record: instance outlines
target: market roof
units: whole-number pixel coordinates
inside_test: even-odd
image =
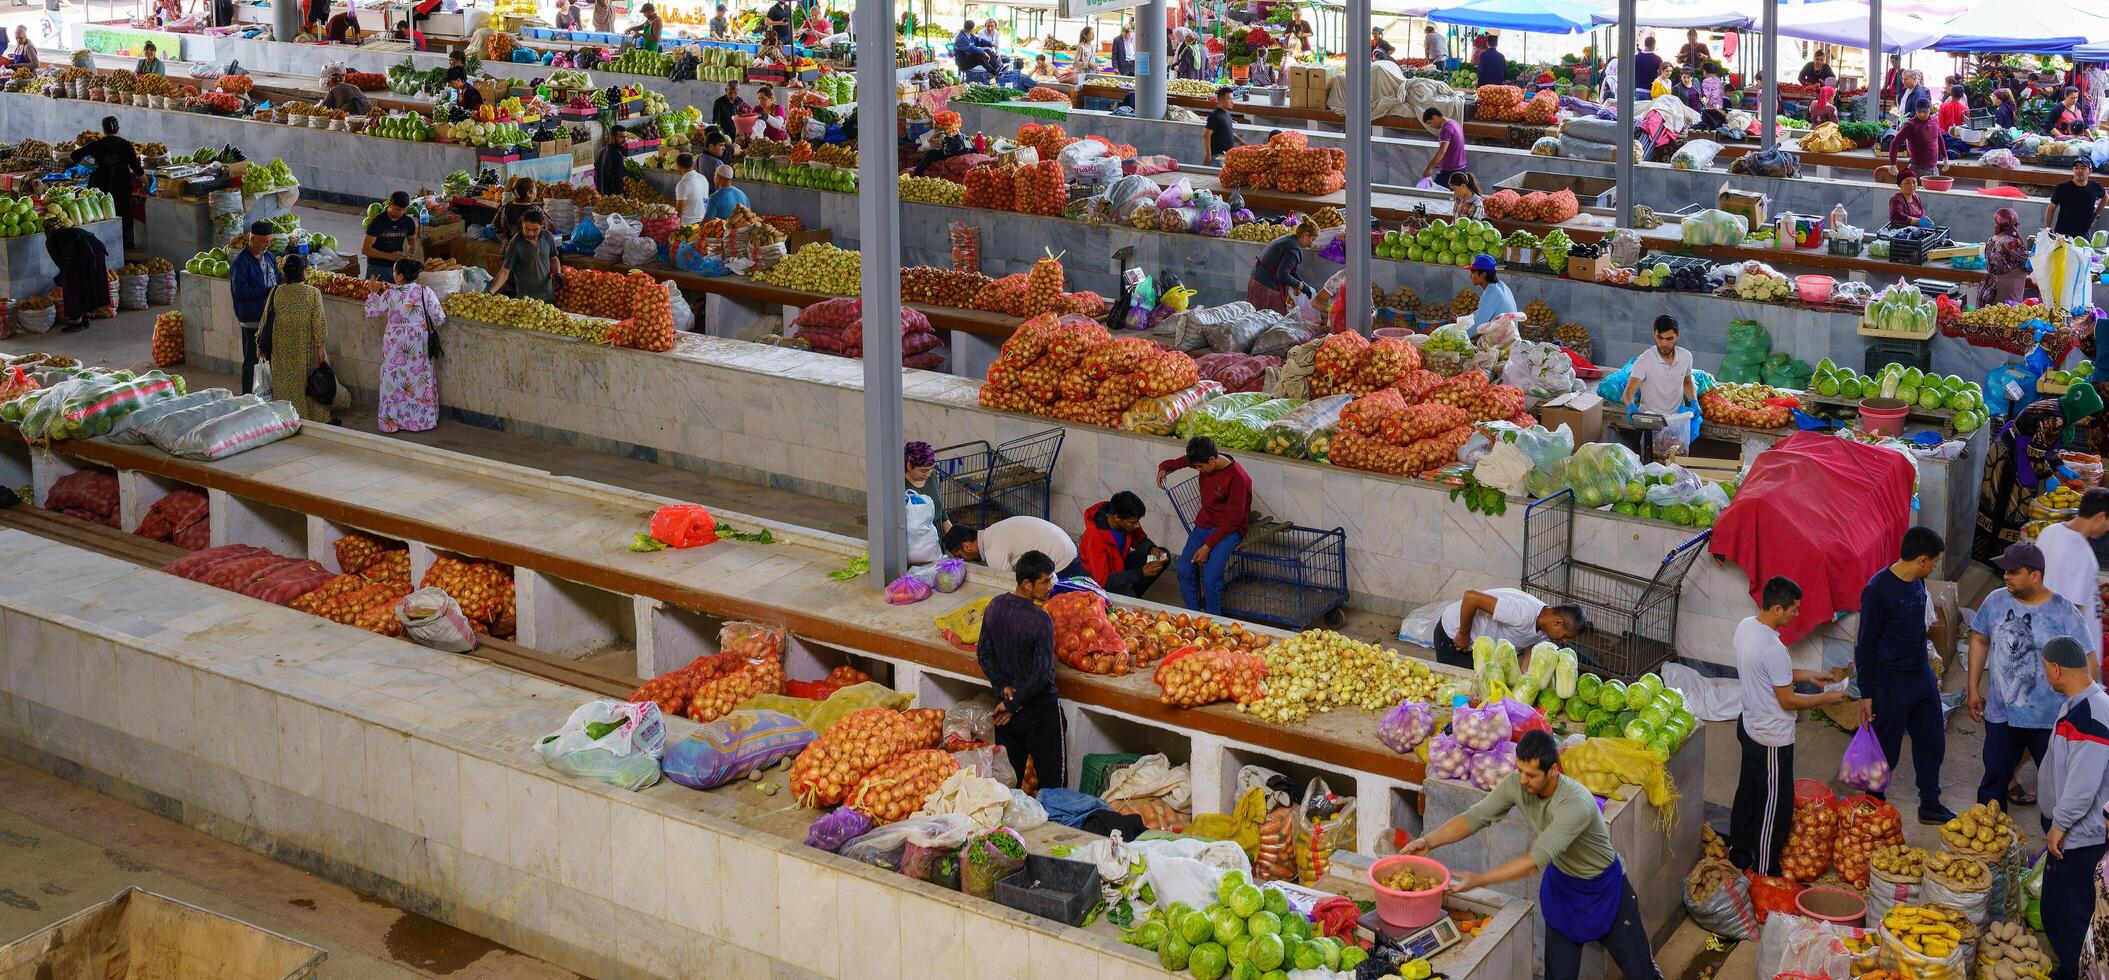
[[[1981,4],[1948,22],[1932,47],[1944,51],[2043,54],[2066,54],[2081,45],[2109,43],[2109,19],[2084,12],[2067,3],[2048,0],[2004,0],[1996,4]]]
[[[1571,0],[1473,0],[1464,4],[1438,8],[1428,13],[1428,19],[1438,22],[1493,29],[1552,34],[1570,34],[1587,32],[1596,24],[1599,11],[1592,5]]]
[[[1867,41],[1868,5],[1858,2],[1836,2],[1817,5],[1792,7],[1780,11],[1779,30],[1783,36],[1806,41],[1864,47]],[[1931,46],[1947,30],[1942,24],[1916,15],[1894,13],[1885,2],[1882,26],[1883,51],[1890,53],[1907,53]]]

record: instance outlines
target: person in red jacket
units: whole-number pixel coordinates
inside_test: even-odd
[[[1210,437],[1196,436],[1188,442],[1186,455],[1161,462],[1156,483],[1161,489],[1169,473],[1190,467],[1198,472],[1199,509],[1175,569],[1185,607],[1221,615],[1225,572],[1230,558],[1248,524],[1251,508],[1251,478],[1235,460],[1219,452]]]
[[[1079,558],[1092,578],[1109,592],[1141,598],[1150,590],[1169,562],[1169,552],[1150,541],[1141,525],[1147,509],[1142,500],[1132,491],[1119,491],[1108,500],[1094,504],[1084,514],[1085,529],[1079,547]]]

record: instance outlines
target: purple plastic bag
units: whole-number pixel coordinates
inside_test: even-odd
[[[886,603],[899,605],[910,604],[929,598],[934,592],[933,586],[911,575],[904,575],[890,583],[884,591]]]
[[[1514,743],[1502,742],[1491,749],[1473,754],[1468,763],[1469,777],[1474,786],[1482,791],[1491,791],[1501,778],[1517,769]]]
[[[937,592],[948,593],[956,591],[964,582],[967,572],[965,561],[957,558],[946,558],[936,563],[936,575],[933,585]]]
[[[804,844],[830,852],[837,852],[850,841],[868,832],[873,827],[869,817],[849,807],[842,807],[813,820]]]
[[[1461,747],[1470,751],[1483,751],[1511,739],[1512,727],[1508,713],[1497,706],[1490,705],[1479,709],[1467,707],[1453,711],[1450,727]]]
[[[1471,751],[1458,740],[1449,734],[1438,734],[1429,741],[1428,771],[1433,777],[1457,780],[1469,778]]]
[[[1410,753],[1435,730],[1435,714],[1432,706],[1423,702],[1405,701],[1391,709],[1380,722],[1377,736],[1385,745],[1400,754]]]
[[[1892,770],[1870,725],[1862,725],[1855,734],[1842,758],[1838,778],[1843,784],[1866,793],[1880,794],[1885,792],[1891,780]]]

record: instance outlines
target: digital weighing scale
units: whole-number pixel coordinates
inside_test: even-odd
[[[1358,926],[1376,935],[1383,941],[1399,947],[1411,957],[1432,959],[1440,952],[1463,941],[1465,937],[1455,922],[1446,915],[1427,926],[1416,929],[1406,929],[1385,923],[1374,909],[1358,918]]]

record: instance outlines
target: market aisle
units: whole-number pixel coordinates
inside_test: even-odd
[[[0,760],[0,943],[25,935],[135,885],[325,948],[330,954],[319,975],[340,980],[392,980],[444,976],[454,980],[567,978],[575,975],[467,933],[361,895],[330,882],[39,771]]]

